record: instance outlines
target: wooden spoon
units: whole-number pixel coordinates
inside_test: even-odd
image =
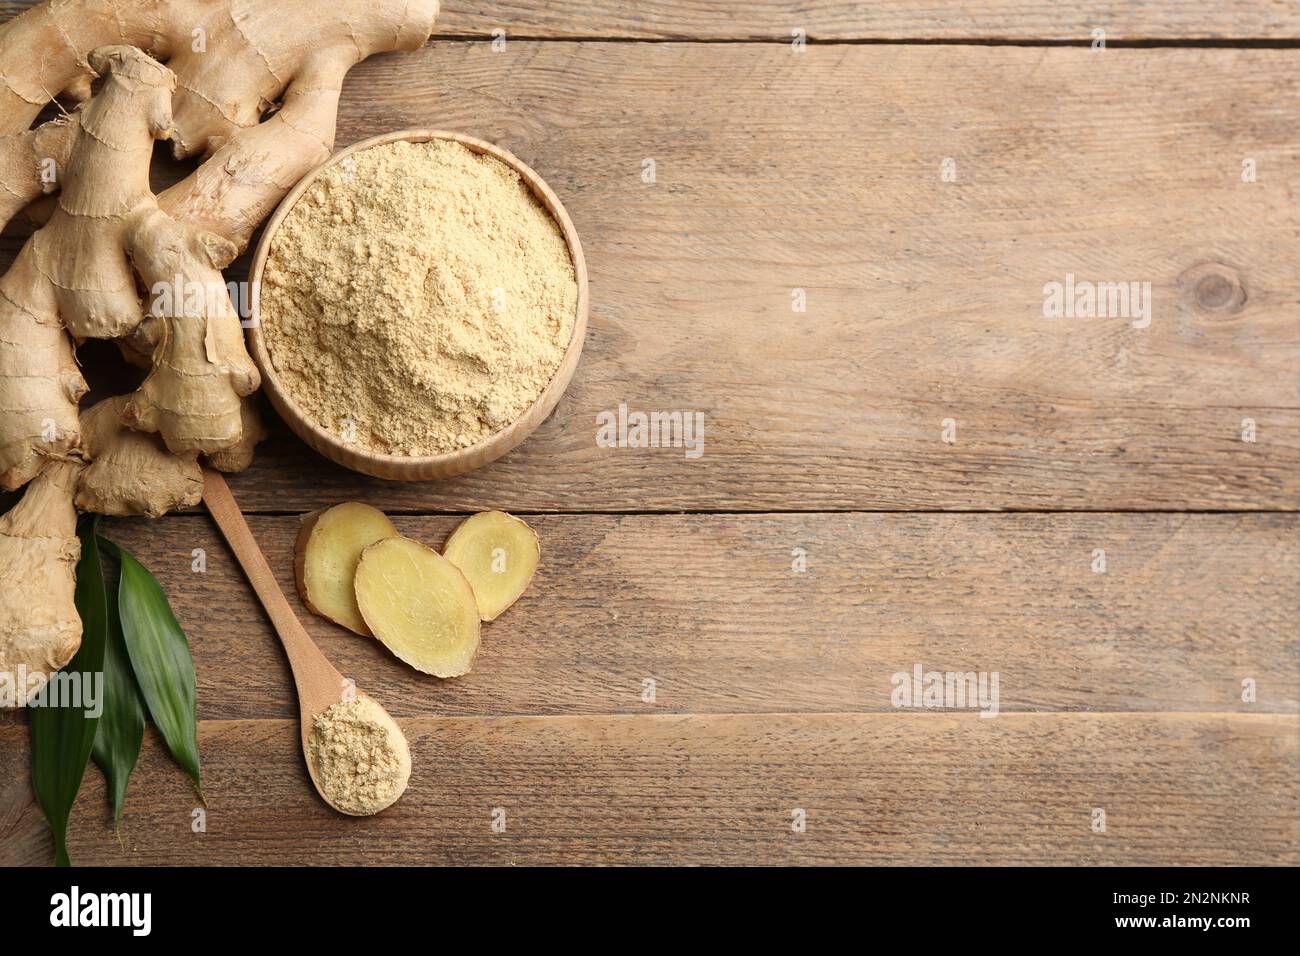
[[[363,815],[343,808],[331,801],[317,778],[309,747],[310,733],[315,717],[342,700],[349,684],[318,648],[298,619],[284,595],[222,475],[214,470],[204,468],[203,500],[246,575],[272,622],[288,657],[298,693],[303,753],[311,779],[322,799],[337,811],[350,815]]]

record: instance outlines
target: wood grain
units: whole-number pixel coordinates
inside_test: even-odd
[[[925,669],[1000,672],[1000,706],[1007,711],[1141,710],[1297,712],[1300,699],[1300,517],[1277,515],[935,515],[545,516],[529,519],[540,536],[543,558],[535,581],[517,605],[487,626],[472,673],[448,682],[416,674],[379,645],[307,613],[298,599],[291,570],[297,518],[251,518],[254,534],[311,637],[342,672],[398,716],[523,714],[891,711],[892,675],[922,664]],[[201,718],[297,717],[289,670],[268,621],[209,519],[198,517],[104,523],[104,534],[130,548],[158,576],[192,642]],[[398,517],[402,532],[439,548],[459,519]],[[1243,704],[1241,681],[1256,680],[1257,702]],[[1091,571],[1095,548],[1106,549],[1107,573]],[[206,573],[190,571],[195,547],[206,553]],[[807,572],[792,572],[794,548],[806,551]],[[655,681],[654,703],[641,699],[646,679]]]
[[[563,864],[1293,864],[1300,862],[1299,719],[1295,715],[1093,714],[977,716],[886,714],[424,718],[402,720],[415,763],[409,789],[397,805],[374,819],[341,818],[316,798],[305,775],[294,721],[203,722],[199,730],[207,808],[206,833],[192,833],[193,789],[150,735],[125,805],[120,848],[109,823],[101,777],[91,770],[73,813],[68,847],[79,864]],[[31,805],[0,817],[0,865],[47,861],[48,839],[38,809]],[[0,727],[0,779],[13,789],[27,764],[22,728]],[[491,832],[493,808],[505,808],[506,833]],[[1106,833],[1091,832],[1094,807],[1106,810]],[[794,809],[806,810],[806,833],[791,832]]]
[[[1292,51],[1193,49],[1107,50],[946,47],[818,47],[800,55],[771,45],[516,43],[500,55],[481,44],[438,43],[412,55],[367,61],[350,76],[340,116],[340,144],[389,128],[437,123],[503,144],[544,175],[570,209],[589,255],[593,309],[584,361],[553,418],[517,451],[480,472],[434,485],[384,483],[325,466],[310,487],[300,480],[306,450],[295,441],[269,443],[233,486],[246,510],[300,510],[361,495],[377,505],[419,511],[499,507],[524,510],[1293,509],[1300,500],[1300,209],[1295,117],[1300,114],[1300,74]],[[1044,319],[1043,286],[1070,274],[1093,281],[1151,281],[1154,319],[1146,330],[1119,319]],[[597,448],[597,415],[626,403],[632,410],[695,411],[707,416],[703,457],[688,459],[683,448]],[[957,182],[940,181],[944,157],[957,160]],[[1241,182],[1243,157],[1256,160],[1257,183]],[[807,290],[807,313],[791,312],[795,288]],[[656,160],[656,183],[641,181],[644,158]],[[1257,441],[1242,441],[1243,419],[1256,422]],[[955,444],[942,440],[945,418],[956,422]]]
[[[326,464],[304,485],[303,463],[316,457],[282,428],[234,488],[246,510],[302,510],[355,497],[414,512],[482,509],[587,511],[954,509],[1295,509],[1300,496],[1300,152],[1293,134],[1300,96],[1296,51],[1196,49],[1106,50],[945,47],[816,47],[800,55],[769,44],[515,43],[496,55],[483,44],[438,42],[416,53],[364,62],[348,80],[340,120],[340,146],[385,129],[438,123],[502,143],[543,174],[571,210],[591,261],[593,314],[582,365],[555,414],[523,447],[481,472],[436,484],[383,483]],[[1043,319],[1043,285],[1070,274],[1093,281],[1151,281],[1155,314],[1147,330],[1122,319]],[[597,448],[597,415],[626,403],[632,410],[700,412],[706,416],[704,454],[692,461],[681,448]],[[791,312],[792,289],[806,289],[807,313]],[[1255,160],[1258,182],[1241,183],[1242,159]],[[942,159],[956,160],[957,182],[940,181]],[[641,181],[643,159],[657,161],[655,184]],[[1245,420],[1256,423],[1256,442],[1241,440]],[[955,443],[943,442],[944,419],[955,422]]]
[[[499,26],[510,33],[540,37],[606,36],[645,39],[770,39],[790,41],[792,29],[801,28],[812,39],[945,39],[1088,40],[1094,28],[1105,28],[1109,39],[1219,39],[1257,37],[1300,37],[1300,10],[1283,0],[1197,0],[1172,3],[1141,0],[1086,0],[1079,2],[984,0],[905,2],[901,0],[759,0],[739,5],[732,0],[653,0],[635,3],[595,0],[558,5],[541,0],[510,0],[488,4],[458,0],[446,0],[438,25],[440,33],[486,35]]]
[[[898,0],[752,0],[741,5],[732,0],[573,0],[559,5],[551,0],[497,0],[487,4],[474,0],[444,0],[435,30],[435,36],[489,36],[494,29],[505,29],[510,36],[545,38],[584,38],[758,40],[790,41],[792,29],[802,29],[811,40],[899,39],[1086,41],[1099,26],[1112,41],[1152,39],[1209,40],[1300,38],[1300,12],[1288,0],[1181,0],[1172,3],[1147,0],[1081,0],[1067,4],[1046,0],[964,0],[960,5],[933,0],[921,3]],[[16,14],[37,0],[0,1],[0,20]]]
[[[1208,864],[1300,864],[1300,234],[1300,49],[1230,48],[1244,38],[1283,48],[1300,39],[1300,6],[1280,0],[903,3],[690,0],[449,3],[437,27],[443,39],[412,55],[375,57],[349,76],[340,115],[339,146],[394,128],[438,125],[500,143],[541,173],[573,214],[591,265],[593,311],[583,364],[555,415],[518,451],[475,475],[436,484],[388,484],[329,466],[277,426],[251,471],[231,481],[278,576],[320,648],[404,723],[416,761],[410,792],[394,809],[370,820],[342,819],[314,796],[303,767],[289,671],[261,610],[206,515],[104,524],[159,576],[192,640],[198,673],[207,832],[192,833],[195,794],[151,732],[128,796],[120,847],[109,822],[102,780],[92,768],[73,816],[71,851],[79,864],[439,863]],[[487,629],[474,672],[453,682],[417,676],[376,645],[304,613],[294,594],[289,560],[299,512],[355,497],[398,512],[403,532],[438,546],[463,512],[495,507],[528,512],[543,541],[543,569],[523,601]],[[0,711],[0,865],[49,863],[48,829],[31,796],[24,715]],[[1001,715],[893,709],[891,675],[923,668],[999,672]],[[1043,285],[1070,274],[1092,281],[1151,282],[1154,321],[1043,319]],[[619,407],[706,415],[705,452],[596,447],[596,415]],[[1113,47],[941,45],[946,41],[1085,44],[1100,26]],[[1121,50],[1115,42],[1211,43],[1208,47]],[[484,40],[498,26],[511,37],[500,53]],[[10,228],[0,246],[7,262],[22,235]],[[793,809],[807,810],[807,833],[791,832]],[[491,832],[493,808],[506,809],[507,832]],[[793,28],[813,41],[802,53],[789,45]],[[806,290],[807,312],[792,311],[793,289]],[[160,160],[159,184],[184,171]]]

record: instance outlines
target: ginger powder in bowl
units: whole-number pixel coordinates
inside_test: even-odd
[[[559,202],[530,169],[497,147],[453,134],[399,134],[364,143],[335,157],[296,188],[268,227],[254,266],[255,318],[252,347],[278,410],[309,444],[343,464],[384,477],[442,477],[475,468],[519,443],[550,412],[572,373],[585,329],[586,281],[577,239]]]

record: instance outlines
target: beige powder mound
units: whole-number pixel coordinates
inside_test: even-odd
[[[557,224],[512,168],[449,140],[417,143],[398,142],[364,150],[326,170],[297,202],[274,237],[263,277],[260,303],[266,346],[286,392],[315,424],[368,451],[405,456],[432,455],[475,444],[516,420],[549,384],[572,337],[576,316],[577,287],[571,257]]]
[[[331,804],[348,812],[363,815],[378,813],[396,801],[406,788],[411,771],[411,760],[408,745],[400,729],[383,708],[369,697],[358,694],[355,698],[336,704],[314,718],[308,748],[316,781]]]

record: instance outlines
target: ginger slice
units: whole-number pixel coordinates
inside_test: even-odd
[[[368,545],[398,535],[396,527],[381,511],[360,502],[346,502],[305,516],[297,542],[295,566],[298,589],[303,601],[311,611],[364,636],[372,636],[358,608],[353,582],[362,552]]]
[[[529,585],[540,560],[540,548],[537,534],[521,519],[500,511],[490,511],[473,515],[460,524],[444,546],[443,555],[465,575],[473,589],[480,617],[484,621],[492,621],[516,602]]]
[[[479,643],[480,621],[473,590],[461,571],[437,552],[406,537],[391,537],[366,548],[357,567],[354,583],[357,603],[367,626],[397,657],[419,671],[445,678],[467,674]]]

